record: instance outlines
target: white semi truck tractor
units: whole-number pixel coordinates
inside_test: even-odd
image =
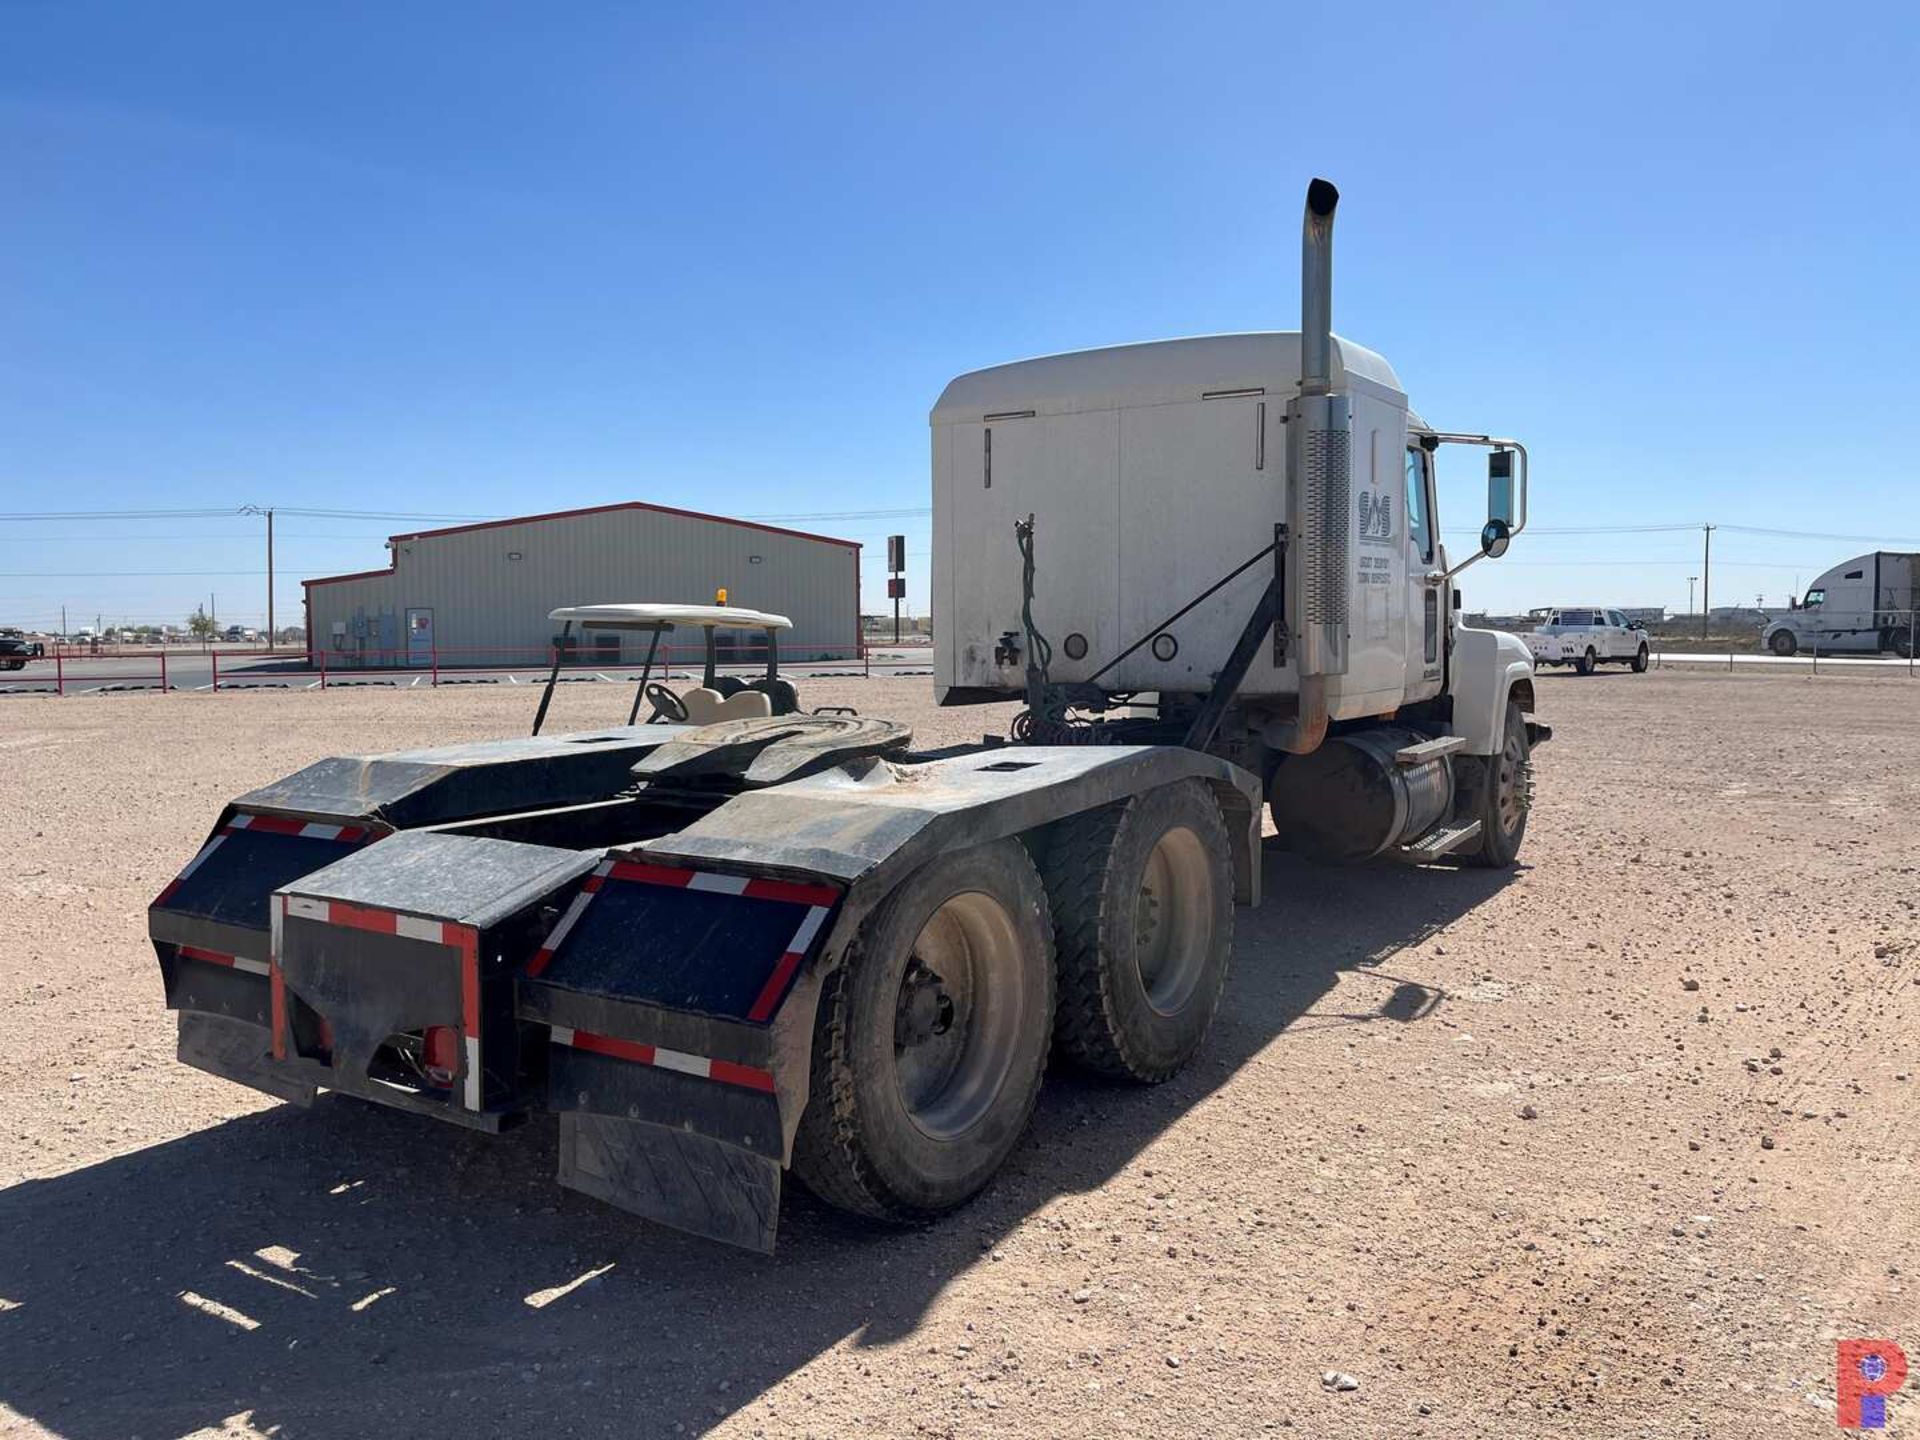
[[[945,703],[1025,697],[1016,736],[1049,744],[1178,743],[1223,757],[1262,779],[1279,836],[1296,848],[1326,860],[1459,857],[1482,866],[1510,864],[1525,833],[1535,724],[1532,657],[1517,636],[1461,625],[1452,577],[1484,556],[1499,556],[1526,523],[1527,451],[1515,440],[1437,430],[1418,417],[1385,358],[1330,333],[1334,186],[1316,179],[1307,193],[1300,331],[1209,336],[1058,355],[979,371],[952,381],[933,412],[935,677]],[[1478,552],[1452,565],[1441,542],[1435,465],[1444,448],[1464,445],[1488,450],[1488,510]]]
[[[551,617],[660,636],[688,626],[709,634],[707,684],[681,695],[643,673],[626,723],[572,734],[541,733],[557,668],[529,736],[324,760],[233,800],[148,914],[181,1061],[300,1105],[329,1090],[485,1133],[555,1116],[559,1183],[656,1221],[757,1250],[773,1248],[784,1175],[861,1216],[911,1223],[951,1211],[987,1185],[1025,1130],[1051,1052],[1125,1081],[1164,1081],[1201,1047],[1224,992],[1236,905],[1260,902],[1263,809],[1289,843],[1320,859],[1512,862],[1524,836],[1531,790],[1532,661],[1516,637],[1460,625],[1435,503],[1434,457],[1452,444],[1491,451],[1483,555],[1500,555],[1526,521],[1526,454],[1515,441],[1433,430],[1412,413],[1390,366],[1329,331],[1333,186],[1316,180],[1307,195],[1302,330],[1125,347],[1009,365],[956,379],[933,412],[937,690],[946,703],[1023,698],[1011,736],[924,750],[903,724],[805,712],[777,668],[778,614],[608,596]],[[719,625],[762,632],[768,672],[747,694],[722,695],[711,636]]]

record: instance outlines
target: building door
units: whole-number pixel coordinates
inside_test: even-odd
[[[433,664],[435,647],[434,634],[434,613],[432,608],[409,608],[406,613],[407,619],[407,662],[410,667],[424,668]]]

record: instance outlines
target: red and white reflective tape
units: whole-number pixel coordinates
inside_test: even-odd
[[[296,836],[300,838],[356,842],[368,833],[365,827],[318,822],[306,822],[298,819],[258,814],[242,813],[230,818],[224,828],[229,831],[245,831]]]
[[[547,969],[565,939],[607,879],[651,884],[809,906],[806,914],[751,1005],[746,1018],[758,1024],[769,1020],[840,894],[828,886],[757,877],[731,875],[630,861],[606,860],[597,867],[529,963],[526,974],[536,978]]]
[[[800,926],[771,972],[748,1012],[747,1019],[753,1022],[765,1022],[770,1018],[829,913],[829,906],[817,904],[810,907]]]
[[[746,897],[830,907],[839,897],[839,892],[829,886],[765,878],[728,875],[649,863],[620,860],[612,863],[611,879],[635,881],[716,893],[742,895]]]
[[[341,902],[291,895],[286,897],[286,913],[292,917],[423,941],[427,943],[465,949],[477,944],[477,935],[471,928],[454,923]]]
[[[266,977],[271,970],[268,962],[250,959],[189,945],[179,945],[177,952],[180,957],[234,969]]]
[[[193,873],[229,835],[243,831],[286,835],[348,843],[357,843],[367,838],[370,832],[364,827],[305,821],[272,816],[242,813],[230,817],[217,834],[207,841],[193,859],[163,890],[151,905],[157,907],[166,904]]]
[[[151,904],[150,908],[165,905],[184,883],[226,839],[225,831],[207,841],[196,855],[180,873],[164,887],[162,892]]]
[[[421,941],[458,950],[461,959],[462,1041],[466,1061],[463,1091],[465,1107],[476,1112],[483,1108],[483,1083],[477,930],[470,926],[344,902],[281,894],[281,904],[272,910],[274,1033],[276,1058],[283,1058],[284,1017],[283,981],[278,959],[282,952],[282,916]]]
[[[774,1093],[774,1081],[771,1071],[561,1026],[555,1026],[550,1028],[553,1042],[588,1053],[594,1053],[770,1094]]]
[[[594,895],[599,891],[613,867],[613,862],[604,860],[586,880],[581,891],[576,895],[540,948],[528,963],[526,972],[529,977],[538,977],[550,964],[556,951],[584,912]]]

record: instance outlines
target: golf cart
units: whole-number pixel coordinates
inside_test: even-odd
[[[635,725],[643,699],[653,707],[646,723],[708,725],[728,720],[757,718],[798,713],[797,688],[778,674],[777,632],[793,628],[786,616],[729,606],[630,603],[569,606],[550,611],[550,619],[564,622],[552,668],[535,717],[532,734],[540,734],[576,624],[584,630],[648,632],[651,640],[626,724]],[[704,632],[704,675],[700,686],[679,693],[651,677],[663,634],[678,627],[697,627]],[[719,630],[758,630],[764,635],[765,675],[750,681],[718,673]],[[671,667],[662,661],[663,673]]]

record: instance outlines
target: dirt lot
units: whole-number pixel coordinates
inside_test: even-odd
[[[1624,674],[1543,678],[1539,800],[1518,873],[1314,870],[1270,852],[1267,906],[1241,915],[1227,1008],[1198,1064],[1157,1091],[1051,1076],[1029,1140],[980,1202],[925,1232],[872,1233],[788,1189],[779,1255],[765,1260],[651,1227],[553,1186],[554,1132],[543,1123],[491,1140],[334,1098],[301,1113],[177,1065],[144,924],[144,905],[192,852],[224,798],[326,754],[518,732],[533,698],[526,689],[9,700],[0,721],[8,795],[0,831],[0,1434],[73,1436],[668,1435],[1717,1436],[1833,1433],[1833,1339],[1888,1335],[1920,1357],[1920,1186],[1920,915],[1920,687],[1904,678]],[[993,714],[928,710],[924,680],[813,683],[808,697],[915,720],[928,740],[972,736]],[[563,695],[560,721],[603,722],[615,700],[585,685]],[[1893,1402],[1893,1425],[1920,1426],[1920,1395]],[[1326,1370],[1350,1372],[1358,1390],[1323,1389]]]

